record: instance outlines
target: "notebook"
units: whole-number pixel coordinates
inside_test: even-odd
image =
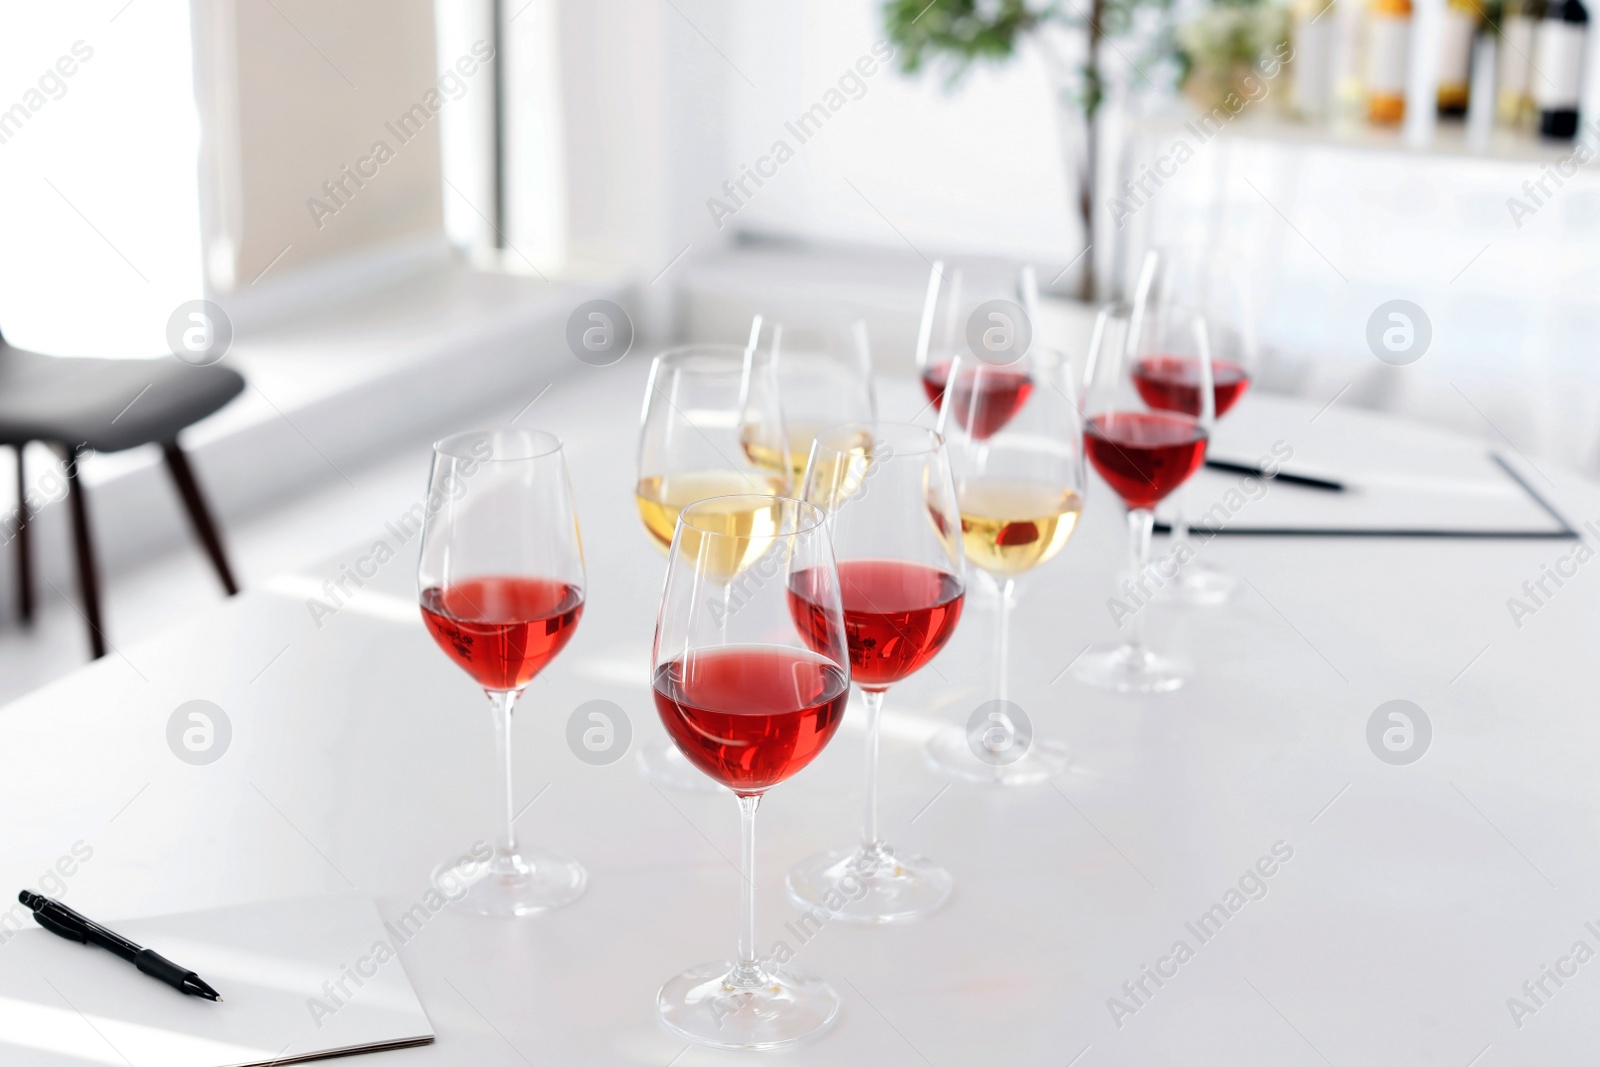
[[[181,994],[103,950],[76,944],[37,928],[22,929],[0,945],[0,1062],[9,1067],[250,1067],[294,1063],[336,1055],[432,1043],[434,1032],[394,951],[396,941],[368,897],[338,896],[281,901],[149,919],[105,922],[111,929],[195,971],[223,996],[219,1004]]]
[[[1267,483],[1235,473],[1204,468],[1156,509],[1157,531],[1166,534],[1181,502],[1193,530],[1206,534],[1457,538],[1574,539],[1581,536],[1532,481],[1500,453],[1472,451],[1407,457],[1407,470],[1346,462],[1338,466],[1285,463],[1284,470],[1342,482],[1345,491],[1333,492],[1285,483]],[[1258,458],[1218,454],[1232,462],[1256,463]]]

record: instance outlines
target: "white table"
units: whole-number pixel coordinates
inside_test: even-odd
[[[1518,630],[1505,603],[1571,542],[1219,538],[1206,553],[1250,582],[1228,608],[1155,615],[1152,640],[1197,662],[1199,675],[1177,694],[1132,699],[1089,690],[1059,673],[1086,643],[1112,634],[1105,603],[1123,553],[1121,511],[1098,485],[1079,536],[1061,558],[1025,580],[1014,635],[1014,694],[1041,729],[1071,743],[1076,763],[1051,787],[999,792],[945,783],[922,764],[921,742],[937,724],[963,721],[985,682],[992,615],[981,592],[952,645],[929,670],[889,694],[883,816],[892,843],[940,859],[959,879],[955,903],[925,924],[876,930],[829,924],[798,955],[839,987],[845,1004],[834,1031],[788,1056],[794,1064],[1483,1064],[1574,1062],[1600,1045],[1600,962],[1589,962],[1518,1029],[1505,1002],[1580,939],[1600,949],[1583,922],[1600,919],[1595,645],[1600,633],[1600,564],[1587,564]],[[355,548],[312,576],[288,577],[0,709],[0,888],[29,886],[80,838],[94,853],[68,881],[68,902],[107,919],[357,888],[392,917],[423,897],[432,866],[492,833],[490,716],[481,694],[429,641],[413,608],[412,546],[319,630],[304,600]],[[736,1057],[684,1046],[657,1027],[652,999],[661,981],[687,966],[732,953],[738,901],[736,809],[730,797],[656,790],[626,760],[598,769],[576,760],[564,741],[568,713],[592,697],[622,704],[640,741],[662,736],[647,691],[648,650],[663,562],[642,533],[631,500],[634,427],[645,362],[636,356],[611,369],[578,368],[523,417],[567,438],[589,561],[589,603],[574,642],[525,696],[515,743],[522,835],[580,857],[592,881],[575,906],[511,924],[443,912],[403,949],[403,962],[440,1035],[436,1046],[379,1057],[394,1064],[713,1064]],[[764,803],[759,834],[758,939],[768,946],[795,916],[781,889],[789,865],[857,833],[861,734],[854,713],[829,751]],[[1437,441],[1435,433],[1366,415],[1250,398],[1242,408],[1305,424],[1307,440]],[[189,767],[167,750],[165,725],[178,704],[199,697],[225,708],[235,737],[220,762]],[[1414,700],[1433,720],[1433,746],[1419,763],[1391,767],[1368,750],[1365,724],[1381,702]],[[1294,856],[1205,944],[1187,929],[1280,840]],[[1195,954],[1118,1027],[1107,1003],[1182,938]],[[1600,516],[1600,489],[1547,467],[1546,494],[1576,522]],[[885,386],[885,414],[909,415],[920,403],[909,381]]]

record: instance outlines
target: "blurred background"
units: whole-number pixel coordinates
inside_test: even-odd
[[[1600,190],[1592,166],[1600,75],[1586,9],[1576,0],[1482,7],[1476,0],[1080,0],[762,0],[89,0],[71,5],[6,5],[0,48],[0,174],[6,254],[0,261],[0,329],[11,346],[60,357],[167,358],[190,301],[210,300],[244,393],[181,433],[243,585],[256,584],[359,539],[411,506],[425,483],[429,440],[448,429],[520,417],[556,377],[583,371],[565,341],[569,317],[587,299],[614,299],[630,311],[638,336],[630,361],[672,340],[743,338],[753,314],[849,304],[870,321],[878,374],[908,373],[930,262],[957,256],[1033,264],[1043,291],[1041,332],[1080,350],[1096,302],[1124,298],[1145,248],[1178,243],[1203,249],[1250,313],[1244,327],[1262,355],[1258,389],[1415,418],[1593,476],[1600,468],[1595,330],[1600,324]],[[110,634],[129,643],[219,595],[153,444],[81,459]],[[33,625],[0,620],[0,699],[17,695],[82,663],[86,655],[60,456],[30,445],[20,486],[0,488],[13,515],[29,495],[39,601]],[[1398,298],[1423,309],[1433,336],[1425,358],[1404,368],[1373,360],[1366,333],[1374,309]],[[633,448],[637,396],[616,396],[619,447]],[[0,605],[20,595],[10,563],[0,568]]]

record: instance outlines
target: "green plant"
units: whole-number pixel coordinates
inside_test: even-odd
[[[943,55],[956,61],[950,75],[957,78],[975,59],[1005,60],[1015,53],[1019,37],[1056,15],[1055,4],[1032,9],[1026,0],[1005,0],[981,4],[976,0],[936,0],[931,4],[921,0],[887,0],[884,15],[891,39],[899,50],[902,67],[908,73],[918,72],[930,56]]]
[[[1180,84],[1206,111],[1222,105],[1227,95],[1238,91],[1240,75],[1254,70],[1259,61],[1288,36],[1288,8],[1268,0],[1215,0],[1176,30],[1176,54],[1181,70]]]

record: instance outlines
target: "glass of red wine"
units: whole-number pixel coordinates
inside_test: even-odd
[[[973,352],[973,339],[992,348],[997,329],[1004,349],[1027,350],[1037,313],[1037,283],[1032,267],[973,262],[959,264],[936,260],[931,269],[917,336],[916,358],[920,381],[931,406],[940,407],[956,356]],[[1011,376],[1000,374],[986,376],[983,383],[986,393],[979,416],[987,433],[996,432],[1026,401],[1032,386],[1025,375]]]
[[[967,562],[993,579],[998,592],[991,698],[964,728],[949,727],[930,738],[927,756],[936,768],[959,779],[995,786],[1045,783],[1067,765],[1067,751],[1060,742],[1036,738],[1022,708],[1008,699],[1009,620],[1016,580],[1056,556],[1072,538],[1082,510],[1085,485],[1082,427],[1071,364],[1064,354],[1035,344],[1021,354],[1004,353],[980,359],[970,355],[956,359],[939,422],[954,470],[963,544]],[[1029,382],[1028,398],[997,428],[984,407],[996,393],[988,381],[996,376]]]
[[[804,860],[788,874],[790,898],[808,911],[820,904],[848,923],[885,923],[915,920],[941,908],[953,893],[951,874],[924,857],[899,855],[881,836],[877,813],[879,726],[887,689],[925,666],[951,639],[965,600],[959,512],[944,443],[936,432],[914,425],[881,422],[839,425],[819,434],[813,444],[804,490],[806,499],[826,510],[835,553],[852,677],[861,691],[866,714],[866,802],[860,845],[832,849]],[[828,601],[797,574],[792,586],[797,609],[818,620]]]
[[[1239,402],[1250,386],[1256,349],[1243,272],[1228,269],[1216,255],[1205,257],[1183,247],[1146,253],[1131,314],[1133,358],[1131,370],[1137,391],[1149,408],[1201,417],[1199,337],[1211,345],[1214,419],[1221,419]],[[1233,577],[1203,558],[1185,561],[1174,580],[1161,587],[1157,597],[1195,606],[1225,603],[1237,584]],[[1173,544],[1189,542],[1187,484],[1174,495],[1171,526]],[[1197,317],[1204,320],[1207,330],[1199,336],[1192,326]],[[1206,423],[1208,436],[1214,426]]]
[[[513,708],[525,687],[569,643],[584,609],[585,572],[579,531],[560,439],[548,433],[518,429],[467,432],[442,439],[435,447],[418,574],[422,618],[435,641],[488,695],[492,710],[498,766],[496,808],[502,820],[490,862],[462,871],[471,884],[461,903],[471,911],[495,917],[522,916],[569,903],[585,891],[586,872],[574,859],[542,849],[519,848],[515,838],[511,730]]]
[[[755,815],[764,792],[809,765],[836,733],[847,703],[850,671],[837,573],[822,510],[797,499],[761,494],[716,497],[680,509],[658,618],[653,659],[653,692],[660,719],[684,756],[701,771],[735,793],[741,810],[742,894],[737,958],[691,968],[666,982],[658,994],[658,1011],[669,1029],[691,1041],[720,1049],[769,1049],[789,1045],[832,1024],[840,998],[827,983],[790,965],[786,957],[759,958],[755,940]]]
[[[1084,404],[1084,446],[1089,463],[1127,506],[1132,563],[1132,583],[1145,587],[1155,506],[1192,476],[1204,462],[1213,402],[1211,366],[1203,318],[1192,317],[1187,324],[1196,339],[1200,414],[1146,409],[1132,377],[1138,328],[1129,309],[1103,309],[1098,315],[1092,336]],[[1126,629],[1126,640],[1117,646],[1097,646],[1081,655],[1071,670],[1081,681],[1118,691],[1144,693],[1177,689],[1186,677],[1177,662],[1151,651],[1143,641],[1144,608],[1148,593],[1119,624]]]

